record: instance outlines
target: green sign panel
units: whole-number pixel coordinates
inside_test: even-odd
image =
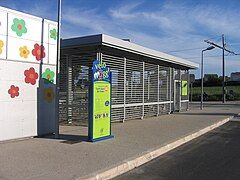
[[[181,82],[181,95],[183,96],[187,96],[188,94],[188,82],[184,80],[182,81]]]
[[[93,87],[94,91],[93,102],[93,139],[102,138],[100,137],[110,136],[110,123],[111,123],[110,119],[110,115],[111,107],[110,109],[111,90],[111,86],[109,82],[99,81],[95,81]]]
[[[105,139],[112,138],[111,133],[111,74],[109,68],[107,67],[105,63],[100,63],[100,61],[96,60],[93,62],[92,73],[92,85],[90,96],[89,117],[89,140],[92,141],[99,141]]]

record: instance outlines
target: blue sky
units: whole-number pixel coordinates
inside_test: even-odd
[[[197,0],[174,0],[120,0],[63,0],[63,7],[62,37],[64,38],[94,34],[104,33],[110,35],[120,38],[129,38],[133,42],[151,48],[190,60],[199,64],[202,49],[209,46],[203,40],[209,39],[217,43],[221,43],[221,34],[225,34],[228,48],[240,54],[240,0],[234,0],[229,1],[225,0]],[[56,4],[57,0],[0,0],[0,6],[6,7],[42,17],[47,19],[56,20]],[[221,49],[215,49],[205,53],[205,73],[216,73],[221,75]],[[234,71],[240,71],[240,56],[226,56],[226,69],[227,75]],[[199,77],[199,69],[194,73]]]

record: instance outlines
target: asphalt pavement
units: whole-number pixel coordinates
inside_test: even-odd
[[[140,179],[155,180],[177,180],[181,179],[186,180],[229,180],[240,180],[240,122],[236,122],[230,121],[224,125],[202,136],[163,155],[158,158],[131,171],[116,178],[116,180],[128,180],[134,179],[142,180]]]
[[[118,168],[122,164],[138,158],[155,150],[169,145],[195,133],[203,130],[221,122],[225,119],[238,114],[240,110],[240,104],[225,104],[223,105],[216,104],[209,106],[205,106],[204,110],[199,110],[199,105],[188,112],[183,112],[160,116],[136,120],[127,121],[124,123],[112,123],[113,139],[108,140],[95,143],[86,142],[87,127],[67,126],[60,126],[60,139],[53,139],[53,137],[43,137],[26,139],[0,143],[0,180],[28,180],[33,179],[44,180],[48,179],[55,180],[73,180],[77,179],[81,180],[87,177],[96,177],[92,179],[107,179],[104,177],[100,178],[99,174],[104,173],[113,168]],[[173,169],[172,173],[178,177],[177,171]],[[111,173],[109,176],[113,174],[115,175],[115,171]]]

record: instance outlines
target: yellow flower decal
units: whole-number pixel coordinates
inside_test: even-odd
[[[2,54],[2,49],[4,45],[4,43],[1,39],[0,42],[0,54]]]
[[[54,93],[53,88],[45,88],[44,91],[44,100],[45,100],[49,103],[51,103],[53,101],[54,97]]]
[[[28,56],[30,52],[27,47],[28,46],[24,46],[19,48],[20,54],[20,56],[24,58],[28,58]]]

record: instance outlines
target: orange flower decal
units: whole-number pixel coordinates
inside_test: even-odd
[[[44,91],[44,99],[49,103],[51,103],[53,100],[55,95],[54,94],[53,88],[45,88]]]
[[[2,54],[2,49],[4,45],[4,43],[1,39],[0,42],[0,54]]]
[[[11,86],[9,90],[8,89],[8,94],[10,94],[11,98],[15,98],[15,97],[19,96],[19,87],[12,85]]]
[[[24,46],[19,48],[20,54],[20,56],[24,58],[28,58],[28,56],[30,52],[27,47],[28,46]]]
[[[44,58],[45,56],[45,47],[43,45],[39,45],[37,42],[34,46],[34,49],[32,51],[32,55],[36,57],[36,61],[37,59],[38,61]]]
[[[36,83],[37,78],[38,80],[38,73],[36,73],[34,68],[32,66],[29,70],[25,70],[24,72],[25,78],[25,82],[27,83],[31,83],[29,84],[35,85]]]

